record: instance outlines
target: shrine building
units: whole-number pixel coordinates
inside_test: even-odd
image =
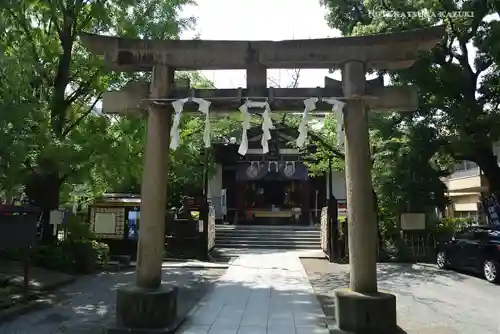
[[[314,152],[317,144],[308,144],[302,151],[289,143],[296,141],[298,130],[284,125],[276,124],[269,141],[269,152],[264,155],[261,144],[262,132],[260,125],[247,129],[248,147],[245,156],[238,153],[239,142],[233,137],[222,142],[212,144],[212,150],[216,165],[216,171],[208,183],[207,197],[215,209],[217,220],[232,224],[263,225],[312,225],[319,222],[322,207],[326,206],[329,197],[333,195],[337,199],[339,216],[346,215],[346,185],[343,171],[327,171],[321,175],[311,176],[306,163],[308,152]]]

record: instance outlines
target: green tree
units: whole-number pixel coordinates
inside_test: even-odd
[[[344,171],[345,165],[344,166],[345,158],[342,148],[338,146],[337,129],[337,120],[335,114],[329,114],[324,118],[323,125],[320,130],[316,131],[310,128],[308,132],[309,136],[311,142],[316,145],[316,149],[312,152],[306,153],[306,164],[311,174],[321,174],[327,171],[331,166],[333,170],[340,171]],[[291,125],[297,127],[300,120],[296,120]]]
[[[445,186],[440,178],[449,174],[450,159],[442,151],[441,142],[435,139],[437,130],[429,125],[427,119],[421,118],[417,120],[409,119],[397,113],[390,115],[375,113],[369,117],[373,170],[373,182],[375,205],[380,215],[394,223],[401,212],[428,212],[436,208],[443,209],[447,202],[445,194]],[[320,131],[310,131],[310,137],[317,145],[315,152],[307,155],[306,163],[313,174],[321,174],[329,168],[330,162],[333,170],[344,171],[344,156],[337,143],[337,118],[333,115],[327,115]]]
[[[98,183],[103,176],[95,171],[99,168],[106,170],[109,153],[116,145],[117,134],[109,131],[110,119],[96,115],[96,105],[103,91],[111,87],[119,87],[128,77],[122,74],[110,74],[104,69],[102,60],[87,53],[79,42],[78,37],[82,32],[116,34],[121,36],[163,39],[178,38],[179,32],[193,23],[192,19],[183,20],[178,17],[178,10],[190,0],[172,1],[148,0],[93,1],[79,0],[29,0],[23,1],[5,0],[0,6],[3,29],[2,34],[7,37],[2,46],[8,53],[26,60],[23,65],[32,70],[31,90],[25,89],[22,99],[34,94],[39,101],[36,107],[38,122],[31,127],[30,132],[35,144],[30,147],[24,164],[29,173],[25,181],[25,191],[29,198],[46,212],[41,219],[48,227],[48,211],[59,206],[61,190],[64,184],[81,183],[83,177],[94,177],[92,183]],[[48,240],[52,238],[49,228],[44,228],[43,240]],[[29,109],[29,105],[24,104],[18,108]]]
[[[373,152],[373,181],[375,190],[378,195],[378,205],[383,213],[391,217],[398,217],[401,212],[429,212],[436,208],[443,210],[448,201],[445,194],[446,188],[440,178],[449,174],[448,170],[449,164],[441,152],[440,142],[435,140],[437,131],[423,120],[410,122],[401,122],[399,117],[377,116],[372,117],[372,129],[371,133]]]
[[[31,67],[25,66],[24,59],[10,53],[6,48],[0,59],[0,76],[1,80],[0,87],[0,198],[10,199],[18,194],[24,181],[24,163],[29,151],[29,147],[35,144],[31,129],[37,125],[37,120],[41,115],[37,112],[39,103],[32,91],[30,86],[34,73]]]
[[[491,146],[500,139],[499,87],[500,81],[498,74],[500,59],[500,23],[497,18],[500,11],[500,2],[487,0],[467,0],[463,1],[443,0],[412,0],[408,1],[382,0],[363,1],[359,0],[323,0],[322,4],[328,8],[329,12],[327,19],[330,27],[340,29],[345,36],[399,31],[416,28],[426,27],[441,23],[446,24],[447,34],[440,44],[432,51],[422,56],[410,69],[390,73],[393,82],[416,84],[421,98],[419,111],[410,117],[415,119],[425,118],[428,124],[435,129],[435,138],[455,160],[469,160],[478,164],[487,178],[492,192],[500,192],[500,169]],[[412,13],[427,14],[418,16]]]

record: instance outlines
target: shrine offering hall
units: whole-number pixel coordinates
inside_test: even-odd
[[[344,173],[331,170],[316,176],[310,176],[305,161],[307,153],[316,150],[316,145],[307,145],[305,152],[286,144],[296,139],[298,134],[296,129],[284,126],[276,125],[276,129],[271,131],[271,138],[268,153],[263,154],[261,145],[262,131],[259,125],[248,130],[248,148],[246,154],[242,155],[238,153],[239,144],[235,140],[224,143],[213,143],[213,153],[216,163],[216,171],[214,175],[209,181],[207,195],[216,212],[217,219],[232,224],[267,225],[307,225],[319,223],[321,208],[326,206],[329,197],[333,196],[338,200],[339,214],[343,216],[346,212],[346,190]]]

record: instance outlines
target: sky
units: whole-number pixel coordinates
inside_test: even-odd
[[[304,39],[338,37],[341,35],[339,31],[328,27],[325,17],[327,13],[326,8],[322,7],[319,0],[197,0],[197,6],[188,6],[181,12],[180,17],[187,17],[193,16],[198,19],[194,31],[187,31],[182,34],[181,39],[191,39],[198,35],[201,39],[212,40],[271,40]],[[202,71],[203,75],[214,83],[217,88],[231,88],[246,87],[245,70],[218,71]],[[329,74],[327,69],[304,69],[300,71],[299,87],[313,87],[324,86],[324,77],[328,76],[340,80],[340,72]],[[292,82],[293,70],[268,70],[268,77],[280,87],[288,87]],[[469,60],[475,59],[475,49],[469,44]],[[495,15],[487,19],[499,19]],[[372,74],[368,75],[368,79],[373,78]],[[272,83],[268,80],[268,86]]]
[[[319,0],[197,0],[198,6],[189,6],[181,13],[181,17],[193,16],[197,18],[196,30],[185,32],[180,38],[185,39],[191,39],[198,34],[201,39],[214,40],[273,40],[302,39],[340,37],[340,31],[329,28],[325,19],[326,9],[320,6]],[[224,71],[202,71],[205,77],[213,82],[217,88],[231,88],[246,87],[245,70],[226,70]],[[328,69],[315,69],[313,70],[301,70],[300,74],[299,87],[311,87],[324,86],[324,77],[328,75]],[[268,70],[268,76],[282,87],[287,87],[292,81],[293,70]],[[340,79],[340,74],[331,74],[333,78]]]

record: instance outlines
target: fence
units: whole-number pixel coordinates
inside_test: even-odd
[[[433,234],[423,231],[421,232],[404,232],[402,237],[403,241],[407,248],[409,254],[406,254],[410,260],[415,261],[423,261],[427,262],[429,261],[433,262],[435,259],[437,246],[437,242],[436,238]]]
[[[344,263],[348,262],[349,247],[348,236],[348,227],[347,220],[342,222],[338,220],[338,218],[331,214],[333,210],[328,210],[328,207],[323,207],[321,211],[320,229],[321,231],[321,248],[327,257],[331,262],[335,262]],[[404,249],[398,249],[396,254],[397,260],[410,261],[420,261],[431,262],[435,260],[436,251],[438,244],[438,240],[433,234],[426,231],[404,232],[400,235],[395,236],[395,239],[400,241],[396,247],[399,248],[404,247]],[[378,247],[374,251],[380,255],[380,248],[383,242],[380,242]]]
[[[321,221],[320,219],[321,227],[320,226],[321,234],[321,247],[330,262],[345,262],[348,255],[348,251],[347,224],[339,221],[334,205],[336,206],[336,202],[333,202],[331,208],[323,207],[321,211]]]

